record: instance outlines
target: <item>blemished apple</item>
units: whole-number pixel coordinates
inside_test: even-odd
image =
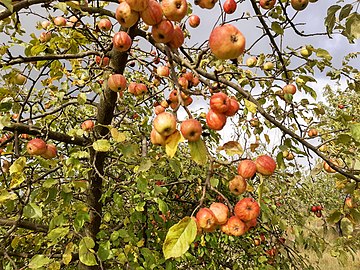
[[[190,142],[194,142],[199,140],[201,136],[202,132],[202,128],[201,124],[198,120],[194,119],[187,119],[182,122],[180,128],[181,133],[185,139],[186,139]]]
[[[218,92],[218,93],[213,94],[210,99],[210,107],[214,112],[221,113],[225,113],[230,107],[230,99],[226,94],[222,92]]]
[[[163,136],[166,137],[172,134],[176,131],[176,120],[175,116],[171,113],[167,112],[164,112],[159,114],[154,118],[153,125],[156,131]]]
[[[93,130],[93,129],[95,125],[93,121],[91,120],[85,120],[81,125],[81,129],[84,131],[89,131]]]
[[[167,143],[166,142],[167,137],[163,136],[160,134],[153,128],[150,134],[150,139],[152,144],[156,145],[163,146]]]
[[[227,235],[231,235],[228,224],[228,222],[224,223],[226,224],[220,225],[220,230]]]
[[[129,50],[132,44],[132,40],[130,36],[124,31],[120,31],[120,32],[115,33],[112,40],[115,51],[116,50],[120,52],[124,52]]]
[[[310,137],[314,137],[318,136],[318,132],[317,129],[313,128],[312,128],[308,130],[308,136]]]
[[[174,50],[179,48],[183,45],[185,38],[184,34],[180,27],[177,25],[175,25],[174,28],[174,32],[173,37],[167,44],[168,46]]]
[[[295,10],[300,11],[304,10],[307,6],[309,2],[309,0],[291,0],[291,5]]]
[[[256,163],[251,160],[242,160],[238,165],[238,166],[237,170],[239,175],[244,178],[247,179],[251,178],[255,175],[256,171]]]
[[[26,83],[27,79],[25,76],[19,73],[15,75],[14,78],[14,83],[18,85],[24,85]]]
[[[236,10],[237,6],[237,2],[236,4],[235,0],[225,0],[224,5],[223,3],[223,8],[224,12],[228,14],[233,14]]]
[[[229,208],[224,204],[219,202],[215,202],[211,204],[209,208],[213,213],[216,219],[216,224],[218,225],[222,225],[226,223],[228,219],[229,212]]]
[[[257,63],[257,58],[254,56],[252,56],[248,58],[247,57],[246,64],[248,67],[255,67]]]
[[[274,64],[271,62],[266,62],[265,64],[264,62],[263,69],[266,71],[270,71],[274,69]]]
[[[167,43],[171,41],[173,37],[174,33],[174,28],[173,23],[169,20],[167,20],[163,19],[159,24],[152,26],[152,36],[156,43]]]
[[[194,0],[195,5],[197,5],[202,8],[207,9],[212,9],[218,1],[219,0]]]
[[[241,177],[240,175],[236,175],[230,182],[229,180],[229,189],[231,193],[237,196],[243,194],[246,190],[247,186],[247,182],[246,182],[245,178]]]
[[[112,24],[110,20],[106,18],[104,18],[100,20],[98,24],[99,29],[106,32],[107,31],[108,31],[112,28]]]
[[[67,22],[65,18],[61,16],[59,16],[54,19],[54,24],[57,26],[66,26],[66,22]]]
[[[263,175],[268,176],[272,175],[274,172],[276,168],[276,164],[275,160],[271,157],[267,155],[261,155],[260,157],[259,155],[255,161],[256,167],[257,172]]]
[[[233,216],[229,218],[227,222],[228,229],[230,234],[234,236],[240,236],[246,233],[246,226],[244,222],[238,217],[237,216]]]
[[[194,14],[190,15],[190,16],[188,20],[189,24],[189,26],[193,28],[197,28],[200,24],[201,21],[199,16]]]
[[[52,36],[51,32],[47,31],[48,32],[42,32],[39,37],[40,42],[43,43],[50,41],[50,40]]]
[[[255,219],[259,216],[260,212],[260,207],[256,200],[252,198],[243,198],[235,205],[234,210],[235,215],[243,221],[246,222]]]
[[[295,85],[293,84],[289,84],[285,85],[282,89],[284,94],[290,94],[294,95],[296,93],[296,89],[297,90]]]
[[[259,5],[260,3],[260,6],[264,9],[269,9],[273,8],[276,2],[276,0],[260,0]]]
[[[46,147],[46,151],[42,154],[41,155],[43,158],[47,159],[51,159],[56,157],[57,155],[57,149],[55,145],[51,144],[47,144]]]
[[[212,211],[208,208],[202,208],[197,212],[196,217],[196,218],[198,221],[200,228],[210,230],[208,229],[212,229],[216,224],[216,218]]]
[[[149,0],[149,2],[148,7],[144,10],[140,12],[140,16],[145,24],[151,26],[155,25],[161,22],[163,17],[162,9],[160,3],[154,0]]]
[[[124,1],[119,4],[116,10],[115,17],[118,22],[124,27],[129,28],[134,25],[138,20],[140,16],[139,13],[131,9],[127,2]]]
[[[41,155],[45,153],[46,151],[46,145],[45,141],[39,138],[35,138],[35,139],[30,140],[27,144],[26,148],[28,153],[31,155]]]
[[[125,0],[131,8],[132,10],[137,11],[139,12],[144,10],[148,7],[149,3],[149,0]]]
[[[165,66],[158,66],[156,72],[157,70],[157,75],[161,77],[169,77],[170,73],[170,71],[169,67]]]
[[[116,92],[120,92],[126,89],[127,85],[127,81],[125,77],[121,74],[113,74],[109,76],[108,81],[108,85],[109,89]]]
[[[173,21],[179,22],[186,16],[188,8],[187,4],[187,0],[162,0],[161,3],[162,10],[165,17],[170,20]]]
[[[222,113],[218,113],[210,109],[208,113],[206,115],[206,122],[208,127],[213,130],[220,130],[225,126],[226,122],[226,115]]]
[[[209,46],[212,53],[219,59],[225,60],[226,59],[235,59],[243,53],[245,49],[245,38],[241,32],[236,27],[231,24],[225,24],[215,28],[211,33],[209,39]]]

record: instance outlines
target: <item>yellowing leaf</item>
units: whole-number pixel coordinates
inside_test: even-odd
[[[24,174],[25,173],[19,172],[12,174],[12,178],[10,184],[10,189],[17,187],[26,180],[26,178]]]
[[[225,150],[226,154],[230,156],[232,156],[236,154],[241,155],[242,155],[244,151],[243,150],[240,144],[241,143],[239,143],[235,141],[228,141],[230,142],[226,142],[223,146],[217,148],[218,151]]]
[[[62,257],[62,260],[65,265],[67,265],[71,262],[72,258],[72,251],[74,250],[74,246],[72,242],[71,242],[66,245],[65,251]]]
[[[172,258],[176,258],[182,256],[189,248],[191,243],[195,240],[197,232],[197,226],[194,220],[189,217],[185,217],[180,221],[176,224],[170,228],[166,236],[163,246],[163,251],[165,259]]]
[[[257,106],[253,103],[249,101],[246,99],[244,99],[245,103],[245,107],[246,107],[248,111],[254,114],[255,114],[257,110]]]
[[[3,189],[4,190],[0,190],[0,204],[8,200],[13,200],[17,199],[17,198],[16,194],[12,193],[9,193],[7,190]]]
[[[19,158],[11,165],[9,169],[10,171],[10,175],[14,174],[15,173],[22,172],[24,168],[26,165],[26,159],[25,157],[21,157]]]
[[[93,143],[93,147],[95,151],[102,152],[108,152],[110,149],[110,144],[108,140],[102,139],[100,140],[98,140]]]
[[[166,147],[166,153],[170,158],[174,157],[175,153],[176,153],[178,145],[181,139],[181,135],[179,131],[177,129],[174,133],[169,136],[166,140],[166,144],[165,149]]]
[[[110,131],[113,138],[116,142],[122,142],[126,140],[126,136],[125,133],[121,132],[120,132],[115,128],[111,128]]]
[[[89,237],[85,237],[80,241],[79,246],[79,258],[82,263],[88,266],[98,265],[94,252],[93,248],[95,247],[95,243],[93,239]]]
[[[207,162],[208,157],[207,154],[207,150],[204,142],[200,139],[200,140],[193,142],[189,142],[190,154],[193,160],[200,165],[205,165]]]
[[[349,236],[353,233],[354,229],[354,227],[352,223],[348,218],[345,217],[341,219],[341,223],[340,224],[341,230],[343,234],[343,235],[348,236]]]
[[[51,260],[43,255],[35,255],[31,260],[28,266],[31,269],[37,269],[41,268],[45,265],[49,264]]]

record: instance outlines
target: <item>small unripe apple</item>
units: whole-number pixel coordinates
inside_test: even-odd
[[[237,2],[236,4],[235,0],[225,0],[224,4],[223,5],[223,9],[225,13],[230,14],[234,13],[235,12],[237,7]]]
[[[43,29],[47,30],[51,23],[49,22],[51,21],[46,20],[42,22],[41,21],[41,25]]]
[[[269,176],[273,174],[276,168],[276,164],[275,160],[271,157],[267,155],[260,155],[262,156],[258,156],[255,162],[257,172],[258,172],[266,176]]]
[[[25,76],[19,73],[14,76],[14,80],[15,84],[20,85],[24,85],[26,83],[27,79]]]
[[[66,22],[67,22],[65,18],[61,16],[59,16],[54,19],[54,24],[57,26],[66,26]]]
[[[156,116],[153,122],[153,125],[156,131],[163,136],[166,137],[172,134],[176,131],[176,120],[175,116],[171,113],[167,112],[163,112]]]
[[[81,125],[81,129],[84,131],[89,131],[93,130],[94,126],[95,126],[93,121],[91,120],[85,120]]]
[[[305,47],[303,47],[300,51],[300,55],[304,57],[308,57],[311,56],[312,52],[312,51]]]
[[[249,67],[255,67],[257,63],[257,58],[254,56],[249,57],[246,61],[246,65]]]
[[[55,145],[51,144],[47,144],[46,147],[46,151],[42,154],[41,155],[43,158],[47,159],[51,159],[56,157],[57,155],[57,149]]]
[[[112,24],[110,20],[106,18],[104,18],[100,20],[98,24],[99,29],[103,31],[108,31],[112,28]]]
[[[258,217],[260,213],[260,207],[256,200],[252,198],[243,198],[235,205],[234,210],[235,215],[241,219],[243,221],[249,221]]]
[[[120,92],[126,89],[127,85],[127,82],[125,77],[121,74],[113,74],[109,76],[108,81],[108,85],[109,89],[116,92]]]
[[[181,123],[180,130],[184,138],[188,140],[190,142],[194,142],[199,140],[201,136],[202,132],[202,128],[201,124],[198,120],[194,119],[188,119],[186,120],[185,120]]]
[[[266,62],[265,64],[264,62],[263,69],[266,71],[270,71],[274,69],[274,64],[271,62]]]
[[[229,183],[229,189],[231,193],[237,196],[240,195],[245,192],[247,187],[247,183],[245,179],[239,175],[236,175]]]
[[[190,16],[188,21],[190,26],[190,27],[195,28],[197,28],[200,24],[200,17],[197,15],[194,14],[190,15]]]
[[[46,142],[39,138],[36,138],[31,140],[27,143],[26,149],[27,147],[27,152],[31,155],[41,155],[45,153],[46,151]]]
[[[289,84],[285,85],[282,89],[284,94],[290,94],[294,95],[296,92],[296,86],[293,84]]]
[[[247,179],[251,178],[255,175],[256,171],[256,163],[251,160],[242,160],[238,165],[238,166],[237,170],[239,175],[244,178]]]

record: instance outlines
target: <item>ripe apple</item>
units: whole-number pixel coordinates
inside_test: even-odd
[[[323,167],[326,172],[331,173],[335,173],[336,171],[332,168],[330,166],[325,160],[323,163]],[[339,162],[338,164],[337,160],[333,159],[330,159],[330,162],[336,166],[339,166]]]
[[[317,211],[319,211],[323,210],[323,207],[320,205],[318,205],[317,207],[316,205]]]
[[[166,101],[168,100],[162,100],[160,103],[161,106],[165,108],[168,108],[169,106],[168,102]]]
[[[257,63],[257,58],[254,56],[249,57],[246,61],[246,65],[249,67],[255,67]]]
[[[183,73],[182,77],[183,77],[187,80],[189,81],[187,82],[192,82],[192,81],[194,77],[193,73],[191,72],[187,72]]]
[[[163,106],[159,105],[155,107],[155,114],[157,115],[165,111],[165,108]]]
[[[247,182],[246,182],[245,178],[241,177],[240,175],[236,175],[229,183],[229,189],[231,193],[237,196],[240,195],[246,191],[247,186]]]
[[[195,5],[199,5],[199,7],[206,9],[212,9],[218,1],[219,0],[194,0]]]
[[[246,231],[250,230],[251,228],[256,227],[257,223],[257,218],[253,218],[255,219],[251,219],[250,221],[245,222]]]
[[[234,26],[230,24],[225,24],[215,28],[211,33],[209,39],[209,44],[211,52],[219,59],[225,60],[226,59],[235,59],[241,55],[244,51],[245,47],[245,38],[241,32]]]
[[[101,67],[104,67],[109,65],[110,59],[110,58],[105,56],[105,57],[96,56],[95,58],[95,62]]]
[[[144,94],[148,92],[148,89],[146,85],[142,83],[135,83],[135,86],[133,94],[136,96],[139,96]]]
[[[216,219],[216,224],[218,225],[222,225],[226,223],[228,219],[229,211],[229,209],[225,204],[217,202],[215,202],[211,204],[209,208],[213,213]]]
[[[98,28],[103,31],[108,31],[112,28],[112,24],[110,20],[106,18],[104,18],[100,20],[98,24]]]
[[[31,155],[41,155],[45,153],[46,151],[46,142],[39,138],[36,138],[31,140],[27,143],[26,149],[27,147],[27,152]]]
[[[318,136],[318,132],[317,129],[313,128],[311,129],[309,129],[308,132],[308,136],[310,137],[314,137]]]
[[[255,175],[256,171],[256,163],[251,160],[242,160],[238,165],[238,166],[237,170],[239,175],[244,178],[247,179],[251,178]]]
[[[108,85],[109,89],[113,91],[118,92],[125,90],[127,86],[127,82],[125,77],[121,74],[113,74],[109,76],[108,81]]]
[[[264,62],[263,69],[266,71],[270,71],[274,69],[274,64],[271,62],[266,62],[265,64]]]
[[[18,85],[24,85],[26,83],[27,79],[25,76],[19,73],[15,75],[14,78],[14,83]]]
[[[161,5],[164,16],[168,19],[172,21],[180,22],[185,16],[187,13],[187,1],[185,0],[162,0]]]
[[[141,10],[140,16],[145,24],[152,26],[157,24],[161,22],[163,17],[161,5],[156,1],[154,0],[149,0],[149,3],[146,9],[142,11]]]
[[[46,151],[42,154],[41,155],[43,158],[47,159],[51,159],[56,157],[57,155],[57,149],[55,145],[51,144],[47,144],[46,147]]]
[[[185,39],[184,34],[180,27],[177,25],[175,25],[174,28],[174,33],[172,39],[167,43],[170,47],[171,48],[175,50],[176,49],[180,48],[184,42]]]
[[[276,2],[276,0],[260,0],[259,5],[260,3],[260,6],[264,9],[269,9],[273,8]]]
[[[314,204],[311,208],[311,212],[314,212],[314,214],[317,210],[317,206],[314,206]]]
[[[51,23],[49,22],[51,21],[46,20],[42,22],[41,23],[41,27],[46,30],[47,30]]]
[[[181,123],[180,130],[184,138],[188,140],[190,142],[194,142],[199,140],[202,133],[202,128],[201,124],[198,120],[194,119],[187,119]]]
[[[81,129],[84,131],[89,131],[93,130],[94,126],[95,126],[93,121],[91,120],[85,120],[81,125]]]
[[[246,233],[246,228],[245,224],[240,218],[236,216],[233,216],[228,219],[227,224],[229,231],[230,234],[234,236],[240,236]]]
[[[216,218],[213,212],[208,208],[202,208],[197,212],[196,217],[196,218],[198,221],[200,228],[206,229],[208,230],[213,228],[216,224]]]
[[[239,103],[238,102],[235,98],[231,97],[233,98],[230,98],[230,104],[228,109],[224,114],[227,116],[234,116],[238,111],[240,107]]]
[[[234,13],[237,7],[237,2],[236,4],[235,0],[225,0],[225,1],[223,5],[223,9],[225,13],[230,14]]]
[[[116,10],[115,17],[118,22],[124,27],[129,28],[134,25],[135,25],[139,18],[139,13],[131,9],[127,2],[121,2],[118,6]]]
[[[42,32],[39,37],[40,42],[43,43],[48,42],[51,38],[52,34],[51,36],[51,32],[47,31],[49,32]]]
[[[338,108],[340,109],[344,109],[346,106],[342,104],[338,104]]]
[[[210,109],[217,113],[225,113],[230,107],[230,99],[226,94],[222,92],[218,92],[218,93],[213,94],[210,99]]]
[[[210,109],[208,113],[206,115],[206,122],[209,128],[215,130],[220,130],[225,126],[226,122],[226,118],[225,114],[219,113],[216,112]]]
[[[309,2],[309,0],[291,0],[291,5],[295,10],[299,11],[304,10],[307,6]]]
[[[158,66],[156,72],[157,70],[157,75],[161,77],[169,77],[170,73],[169,67],[165,66]]]
[[[191,82],[191,85],[196,87],[200,82],[200,79],[197,77],[195,75]]]
[[[296,89],[297,90],[295,85],[293,84],[289,84],[285,85],[282,89],[284,94],[290,94],[294,95],[296,93]]]
[[[124,31],[119,31],[121,32],[118,32],[114,35],[112,40],[115,51],[116,50],[120,52],[123,52],[129,50],[132,44],[132,40],[130,36]]]
[[[166,43],[171,41],[173,37],[174,33],[174,28],[173,24],[170,20],[166,20],[164,19],[158,24],[153,26],[152,29],[152,36],[156,43]]]
[[[228,222],[220,226],[220,230],[224,233],[228,235],[231,235],[228,224]]]
[[[354,208],[354,204],[351,197],[346,197],[345,201],[345,205],[349,208]]]
[[[257,238],[254,239],[254,244],[255,246],[259,246],[261,244],[261,240]]]
[[[166,144],[166,139],[168,138],[160,134],[153,128],[150,134],[150,139],[152,144],[156,145],[163,146]]]
[[[188,89],[189,83],[187,79],[181,76],[181,77],[178,78],[178,83],[182,88],[183,89]]]
[[[172,134],[176,131],[176,120],[175,116],[171,113],[167,112],[163,112],[156,116],[153,122],[153,125],[156,131],[163,136],[166,137]]]
[[[66,22],[67,22],[65,18],[61,16],[59,16],[54,19],[54,24],[57,26],[66,26]]]
[[[241,219],[241,220],[246,222],[255,219],[259,216],[260,212],[260,208],[258,203],[257,202],[257,201],[252,198],[243,198],[235,205],[234,210],[235,215]]]
[[[149,0],[125,0],[131,8],[132,10],[137,11],[141,11],[145,10],[148,6],[149,4]]]
[[[200,24],[200,17],[197,15],[194,14],[190,15],[190,16],[188,20],[189,24],[189,26],[193,28],[197,28]]]
[[[262,156],[258,156],[255,162],[257,172],[262,174],[266,176],[269,176],[273,174],[276,168],[276,164],[275,160],[271,157],[267,155],[260,155]]]

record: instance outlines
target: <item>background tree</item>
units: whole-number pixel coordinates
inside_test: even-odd
[[[356,67],[358,52],[348,53],[338,66],[329,51],[309,44],[309,38],[318,38],[330,43],[335,36],[343,42],[355,43],[359,37],[359,1],[344,1],[328,6],[323,30],[316,32],[303,30],[307,9],[321,5],[315,1],[299,0],[286,1],[209,1],[153,1],[60,1],[28,0],[24,1],[1,1],[3,8],[0,12],[1,48],[0,126],[3,134],[0,142],[2,173],[0,183],[0,269],[308,269],[318,267],[305,257],[304,249],[314,250],[319,257],[327,250],[344,262],[359,249],[356,225],[359,221],[359,158],[360,126],[358,114],[359,71]],[[199,210],[210,206],[214,202],[222,202],[239,219],[236,231],[212,226],[200,232],[197,227],[202,218]],[[260,215],[249,223],[238,211],[238,202],[245,198],[260,206]],[[242,160],[256,160],[256,176],[250,174],[251,162],[241,170],[238,166]],[[196,27],[210,35],[201,41],[193,32]],[[198,21],[212,17],[212,26]],[[239,174],[247,173],[247,188]],[[321,221],[321,228],[311,226],[316,220]],[[321,80],[330,83],[322,90]],[[330,230],[335,237],[325,237]],[[266,155],[264,162],[257,158]]]

